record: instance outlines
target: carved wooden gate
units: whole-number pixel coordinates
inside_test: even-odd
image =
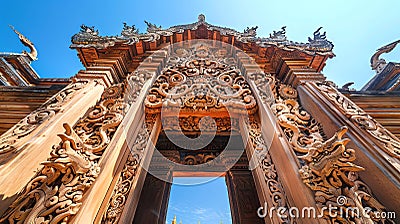
[[[374,185],[369,187],[359,177],[359,173],[365,169],[354,162],[356,151],[345,146],[350,141],[342,137],[349,128],[350,138],[359,145],[352,145],[363,158],[363,166],[367,165],[374,175],[385,173],[386,189],[397,192],[398,180],[395,168],[398,161],[398,140],[339,92],[319,73],[326,58],[312,57],[303,52],[326,50],[325,37],[316,32],[310,44],[287,43],[284,30],[276,32],[257,46],[273,46],[264,51],[260,48],[258,53],[267,55],[272,68],[278,69],[271,75],[244,52],[233,46],[237,40],[244,50],[255,46],[246,43],[254,38],[256,29],[248,29],[243,33],[212,26],[199,17],[199,21],[192,25],[163,30],[150,23],[148,34],[138,34],[133,27],[125,26],[121,37],[100,37],[94,29],[85,26],[73,39],[76,48],[86,44],[93,45],[82,50],[81,57],[89,65],[87,70],[77,74],[76,82],[67,87],[32,115],[40,117],[42,111],[57,107],[48,120],[38,121],[37,126],[25,128],[29,133],[10,143],[13,130],[2,137],[2,144],[4,166],[0,169],[2,176],[0,187],[3,197],[1,222],[102,223],[142,223],[146,218],[143,211],[153,206],[158,212],[159,224],[164,222],[169,185],[165,182],[178,173],[195,173],[200,166],[200,174],[226,175],[234,223],[346,223],[347,218],[331,216],[323,209],[332,205],[342,208],[369,208],[373,211],[384,211],[385,207],[371,194],[373,190],[390,210],[398,208],[397,196],[387,197]],[[130,54],[144,53],[143,48],[155,49],[163,43],[178,42],[147,55],[138,69],[128,72]],[[315,208],[322,217],[297,217],[292,208]],[[16,165],[34,161],[26,170],[38,170],[35,175],[23,173],[21,179],[7,170],[24,170]],[[393,159],[385,162],[376,159],[366,159],[372,149]],[[301,105],[312,111],[321,106],[327,119],[315,119]],[[353,222],[376,223],[383,219],[362,216],[349,218]],[[154,203],[148,203],[146,197],[162,188]],[[226,138],[241,142],[242,147],[229,147]],[[263,219],[257,216],[258,205],[269,213]],[[65,131],[57,136],[62,140],[57,144],[53,132],[60,133],[62,123]],[[208,146],[195,147],[212,136]],[[32,144],[44,138],[49,140],[45,145]],[[365,126],[367,136],[362,137],[358,132]],[[240,205],[237,200],[249,201],[248,207]],[[363,149],[370,142],[377,142],[372,148]],[[215,40],[181,41],[186,38]],[[15,177],[15,183],[6,182],[6,178]],[[135,44],[135,52],[124,47]],[[385,163],[385,168],[370,165]],[[106,48],[112,44],[117,44],[118,48]],[[369,183],[375,178],[365,176]],[[24,120],[14,130],[28,122]],[[65,112],[73,114],[69,119]],[[347,201],[339,201],[343,195]],[[180,36],[179,29],[186,31]],[[188,146],[198,149],[189,151]],[[192,35],[191,30],[199,31]],[[53,149],[47,146],[54,143]],[[302,53],[292,49],[301,49]],[[340,108],[340,112],[331,108]]]

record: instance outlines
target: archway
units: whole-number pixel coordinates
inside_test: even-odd
[[[145,99],[146,123],[150,126],[154,126],[155,118],[160,117],[162,126],[148,171],[139,202],[138,211],[135,216],[134,223],[140,223],[144,220],[149,220],[149,211],[153,211],[153,222],[164,223],[169,191],[173,176],[226,176],[232,212],[233,223],[257,223],[263,220],[257,216],[256,211],[260,206],[254,181],[249,166],[250,155],[246,155],[245,146],[249,138],[249,132],[240,131],[240,123],[249,123],[249,116],[254,117],[257,112],[257,104],[247,79],[241,71],[236,58],[239,50],[223,42],[203,40],[180,42],[169,47],[169,58],[161,74],[156,78]],[[147,201],[155,195],[159,195],[157,200]]]

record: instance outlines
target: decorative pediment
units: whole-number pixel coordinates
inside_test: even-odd
[[[165,110],[182,109],[188,112],[206,112],[226,111],[228,107],[236,111],[244,113],[254,113],[256,109],[256,102],[252,92],[244,76],[236,65],[233,57],[228,54],[232,51],[230,45],[226,44],[225,47],[215,47],[213,41],[191,41],[184,47],[174,46],[169,60],[166,67],[160,76],[156,79],[145,100],[145,104],[147,112],[152,113],[159,113],[161,109]]]
[[[141,41],[148,42],[153,42],[159,40],[163,37],[170,37],[176,34],[181,34],[187,31],[199,31],[199,34],[202,30],[209,31],[217,31],[222,36],[229,36],[234,37],[235,40],[243,43],[253,43],[261,47],[274,46],[284,50],[291,51],[297,50],[312,55],[316,54],[333,56],[332,50],[334,45],[326,39],[326,33],[320,34],[321,27],[314,32],[313,37],[309,37],[307,43],[301,43],[288,40],[285,35],[286,33],[286,27],[283,27],[281,31],[275,31],[268,37],[257,37],[256,31],[259,26],[251,27],[247,27],[242,33],[233,29],[214,25],[207,23],[203,14],[200,14],[197,22],[189,24],[173,26],[165,29],[155,24],[145,21],[147,25],[147,29],[146,33],[139,33],[135,26],[128,26],[125,22],[124,25],[123,30],[119,36],[100,36],[97,30],[94,30],[94,27],[90,27],[83,25],[81,27],[81,31],[73,36],[71,48],[88,48],[93,47],[99,49],[103,49],[116,44],[122,44],[131,45]],[[203,35],[194,36],[187,39],[210,39],[209,35],[205,34]]]

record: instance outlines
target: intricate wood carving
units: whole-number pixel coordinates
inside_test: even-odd
[[[309,113],[301,108],[296,90],[290,86],[277,82],[275,91],[276,95],[276,99],[271,108],[276,115],[278,122],[301,162],[306,164],[300,170],[300,174],[305,184],[315,192],[315,199],[320,210],[324,212],[324,218],[331,223],[380,223],[386,221],[383,219],[377,220],[370,212],[371,220],[364,217],[333,217],[323,208],[327,209],[329,205],[343,208],[343,209],[356,207],[363,212],[365,207],[370,207],[372,212],[377,211],[382,212],[384,208],[372,195],[368,187],[358,177],[357,172],[363,170],[363,168],[352,163],[355,159],[355,150],[344,147],[350,140],[341,138],[348,129],[344,127],[331,138],[327,140],[325,135],[320,125],[311,117]],[[345,102],[343,94],[339,99],[337,94],[330,96],[339,102],[352,113],[358,114],[361,109],[354,107],[352,102],[348,100]],[[337,201],[340,196],[344,196],[349,200],[340,206]]]
[[[128,196],[132,186],[132,182],[133,182],[136,176],[136,172],[140,163],[142,156],[147,144],[149,137],[146,125],[143,125],[140,130],[136,138],[132,149],[131,149],[122,171],[120,172],[119,176],[118,181],[114,189],[106,211],[103,216],[102,223],[118,223],[120,217],[126,202]]]
[[[252,74],[248,74],[248,79],[254,82],[256,89],[257,87],[258,95],[262,102],[266,105],[271,105],[275,100],[275,92],[276,90],[275,85],[276,81],[275,77],[268,74],[260,73],[250,73]]]
[[[384,150],[390,155],[396,158],[400,159],[400,140],[375,120],[366,113],[359,107],[336,89],[332,83],[326,82],[324,83],[317,83],[313,84],[323,95],[335,105],[336,105],[339,110],[355,124],[362,129],[363,129],[382,144]]]
[[[237,118],[232,118],[226,117],[218,118],[191,116],[187,117],[179,117],[179,123],[173,121],[177,118],[173,117],[167,117],[163,118],[163,130],[172,132],[181,130],[185,132],[200,132],[201,130],[205,132],[210,132],[215,131],[220,132],[224,132],[239,131],[239,123]],[[200,122],[201,119],[203,119],[201,123]]]
[[[175,50],[162,74],[158,77],[150,90],[145,102],[146,110],[149,113],[159,113],[163,105],[174,107],[185,108],[188,112],[211,111],[215,112],[223,110],[226,106],[241,110],[244,108],[252,113],[256,111],[256,103],[251,91],[244,77],[236,66],[234,59],[228,55],[227,49],[217,48],[207,44],[198,44],[190,48],[180,48]]]
[[[258,121],[252,116],[249,120],[249,123],[247,124],[249,133],[250,140],[252,145],[255,150],[253,158],[257,158],[257,161],[264,174],[264,177],[268,187],[268,191],[271,200],[273,204],[269,207],[282,208],[286,208],[284,213],[283,213],[278,216],[280,223],[292,223],[295,221],[289,215],[289,211],[285,193],[284,189],[280,182],[279,177],[272,159],[268,151],[269,149],[266,145],[264,138],[262,136],[260,125]]]
[[[387,223],[395,223],[391,221],[379,218],[374,216],[373,212],[384,212],[384,207],[372,195],[368,187],[358,177],[357,172],[364,170],[363,168],[354,164],[355,156],[355,151],[346,147],[346,144],[351,140],[342,138],[348,128],[344,127],[333,136],[333,137],[322,143],[315,143],[310,146],[310,149],[306,155],[299,157],[307,163],[300,170],[300,174],[305,184],[315,192],[315,198],[317,205],[321,212],[324,211],[324,218],[328,219],[331,223]],[[342,207],[342,211],[348,211],[347,208],[358,208],[359,214],[353,213],[348,213],[347,218],[345,213],[334,216],[327,210],[329,206],[334,206],[338,208],[338,212]],[[363,211],[366,211],[370,218],[364,217]],[[372,209],[370,211],[365,210],[366,206]]]
[[[31,180],[24,190],[12,204],[0,220],[1,222],[18,223],[67,223],[70,217],[78,211],[82,203],[82,197],[84,193],[94,181],[100,170],[96,161],[91,161],[85,153],[82,142],[69,125],[65,124],[65,134],[58,134],[62,140],[61,144],[55,147],[51,154],[51,156],[47,161],[43,162],[44,168],[40,171],[36,177]]]
[[[296,90],[290,86],[278,83],[277,88],[274,92],[276,93],[276,100],[271,106],[272,111],[276,114],[278,123],[282,128],[286,136],[289,140],[293,147],[294,151],[300,155],[309,152],[309,145],[317,142],[321,142],[324,140],[323,136],[324,136],[323,132],[318,123],[311,117],[309,113],[301,108],[299,104],[297,99],[298,95]]]
[[[41,124],[52,117],[60,111],[63,104],[65,104],[72,97],[75,92],[84,87],[87,82],[85,81],[78,81],[80,82],[75,82],[69,85],[52,97],[41,106],[23,119],[15,125],[0,137],[0,160],[3,160],[4,155],[17,150],[13,145],[20,139],[28,135],[33,131]]]
[[[88,110],[84,118],[80,119],[73,129],[67,123],[64,126],[66,130],[65,134],[59,135],[62,140],[61,144],[55,147],[48,161],[43,162],[44,168],[29,183],[3,216],[0,221],[7,221],[11,223],[24,221],[33,222],[37,222],[66,223],[71,217],[77,213],[82,203],[82,198],[84,194],[94,181],[100,171],[98,162],[121,121],[129,105],[124,102],[123,93],[124,91],[123,84],[118,84],[105,90],[100,101],[92,108]]]

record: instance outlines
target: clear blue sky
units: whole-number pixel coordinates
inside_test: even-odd
[[[13,25],[34,42],[39,52],[39,60],[32,64],[41,77],[70,77],[82,68],[75,51],[69,49],[70,37],[79,31],[79,27],[82,23],[96,27],[102,35],[118,35],[122,28],[122,22],[137,25],[141,31],[145,31],[144,19],[165,27],[197,21],[197,14],[204,13],[207,21],[213,24],[234,28],[241,31],[248,26],[259,26],[258,32],[259,36],[265,36],[285,25],[287,26],[287,35],[290,40],[304,42],[318,27],[323,26],[328,38],[335,44],[334,52],[338,57],[328,61],[324,74],[330,79],[341,85],[349,81],[356,81],[355,87],[360,88],[375,74],[370,70],[369,59],[378,47],[400,38],[400,30],[398,26],[400,22],[400,1],[396,0],[388,1],[347,0],[325,1],[276,1],[265,0],[253,1],[212,0],[190,1],[185,0],[175,1],[134,1],[130,0],[98,1],[41,1],[3,1],[0,11],[0,51],[10,52],[19,52],[25,48],[19,43],[16,35],[8,28],[8,24]],[[385,57],[391,60],[399,60],[400,50],[396,50]]]
[[[318,27],[323,26],[328,38],[335,44],[334,53],[338,56],[328,61],[323,74],[340,85],[353,80],[357,89],[361,88],[374,74],[369,65],[370,58],[377,48],[400,38],[400,13],[400,0],[384,1],[351,0],[321,1],[272,1],[268,0],[250,1],[218,0],[142,1],[117,0],[111,1],[92,0],[67,1],[2,1],[0,12],[0,52],[20,52],[25,49],[7,25],[12,25],[34,42],[39,52],[39,60],[31,64],[42,78],[58,77],[72,77],[82,66],[74,50],[69,49],[71,36],[79,31],[81,24],[94,26],[99,30],[101,35],[119,35],[122,29],[122,23],[135,24],[141,31],[145,31],[146,27],[143,20],[167,27],[174,25],[196,22],[198,14],[202,13],[206,15],[206,21],[213,24],[233,28],[241,31],[248,26],[259,25],[258,36],[267,36],[274,30],[286,25],[288,39],[304,43]],[[168,223],[176,213],[182,219],[184,224],[197,223],[198,217],[213,210],[221,220],[227,209],[227,198],[224,180],[219,179],[207,184],[190,187],[173,185]],[[400,48],[384,57],[390,61],[400,61]],[[183,212],[185,208],[198,213]],[[199,192],[207,193],[209,199]],[[220,221],[214,219],[216,224]]]
[[[202,178],[198,177],[196,178],[189,178],[196,183],[207,182],[202,184],[188,185],[172,185],[168,210],[167,215],[167,224],[171,224],[172,219],[176,214],[178,223],[182,220],[182,224],[197,224],[199,220],[201,224],[218,224],[222,221],[223,224],[230,224],[232,223],[227,190],[224,176],[208,182],[209,178]],[[189,179],[182,177],[174,177],[174,183],[179,179]],[[183,181],[177,181],[181,183]]]

